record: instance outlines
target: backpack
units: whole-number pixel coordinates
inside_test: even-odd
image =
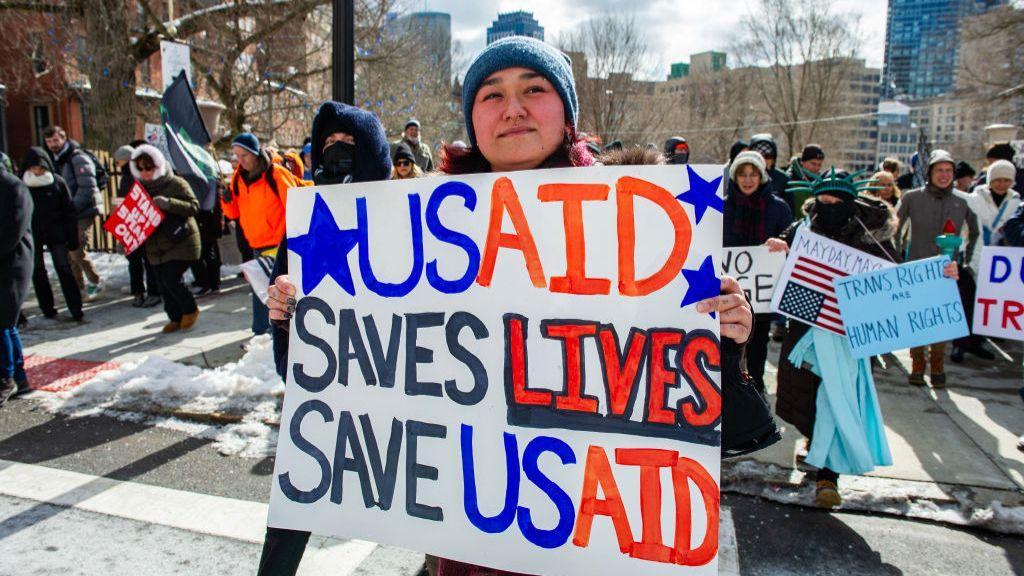
[[[83,153],[92,163],[94,165],[95,175],[97,186],[101,191],[106,189],[110,182],[110,175],[104,166],[92,152],[84,148],[78,148],[77,152]]]

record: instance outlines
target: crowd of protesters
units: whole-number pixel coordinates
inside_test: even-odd
[[[662,147],[629,147],[617,141],[604,146],[577,130],[579,109],[571,64],[565,55],[546,43],[516,36],[490,44],[470,65],[463,83],[463,113],[468,141],[443,144],[432,153],[415,118],[405,124],[401,138],[389,143],[379,119],[369,112],[333,101],[320,107],[303,148],[282,153],[250,133],[237,134],[230,145],[235,168],[223,167],[218,201],[205,211],[187,182],[174,174],[159,149],[136,141],[114,152],[121,174],[120,197],[138,181],[167,216],[142,248],[128,256],[134,306],[147,307],[162,302],[168,318],[163,333],[189,330],[200,318],[195,298],[219,291],[220,263],[217,241],[229,220],[234,222],[242,258],[264,261],[272,279],[267,302],[252,294],[252,332],[272,334],[278,373],[284,376],[289,320],[294,312],[296,291],[287,276],[285,209],[289,189],[299,186],[564,167],[689,163],[691,150],[685,137],[670,137]],[[969,315],[982,246],[1024,246],[1023,171],[1012,163],[1014,151],[1007,143],[993,146],[980,173],[942,149],[912,163],[913,173],[904,174],[899,160],[885,159],[877,173],[862,176],[828,165],[825,148],[810,143],[788,162],[781,162],[773,135],[762,133],[732,145],[724,170],[723,246],[766,245],[770,251],[787,251],[798,229],[804,228],[891,262],[908,262],[938,255],[935,237],[951,227],[967,239],[960,257],[943,271],[958,284]],[[840,337],[773,314],[754,314],[734,279],[723,278],[722,295],[699,304],[698,310],[719,312],[722,338],[723,456],[760,450],[779,438],[766,398],[765,372],[770,340],[780,341],[777,414],[808,438],[803,460],[816,468],[816,502],[827,509],[840,504],[839,474],[861,474],[892,463],[869,361],[854,359]],[[47,249],[72,319],[83,321],[82,304],[104,288],[85,247],[99,209],[104,177],[93,158],[56,126],[46,131],[46,149],[32,148],[21,164],[20,175],[3,172],[0,179],[0,403],[27,387],[17,323],[31,278],[43,316],[57,316],[43,256]],[[955,340],[949,352],[944,342],[911,350],[910,386],[945,387],[945,357],[960,363],[967,354],[994,359],[979,336]],[[259,573],[294,574],[308,539],[308,533],[268,529]],[[438,558],[430,570],[443,575],[496,574],[491,570]],[[820,402],[821,396],[853,399],[844,405]],[[196,282],[190,289],[183,280],[189,268]],[[823,433],[842,442],[814,442]]]

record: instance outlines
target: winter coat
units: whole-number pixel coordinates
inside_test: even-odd
[[[418,143],[414,144],[406,138],[402,138],[391,143],[390,148],[392,158],[399,145],[404,144],[409,147],[415,158],[415,162],[424,173],[432,172],[435,168],[430,148],[422,140]]]
[[[1019,247],[1024,247],[1024,204],[1022,204],[1015,213],[1006,223],[1003,228],[1003,232],[1005,241],[1008,246]]]
[[[816,414],[816,404],[820,378],[804,367],[794,366],[788,359],[791,351],[811,327],[806,324],[792,320],[782,345],[778,363],[776,415],[791,424],[807,438],[812,436]],[[897,220],[891,208],[882,200],[861,196],[856,201],[856,216],[850,223],[836,234],[827,234],[815,227],[813,221],[816,199],[812,198],[806,201],[803,208],[812,220],[811,230],[856,249],[890,261],[898,261],[894,239],[897,229]],[[783,234],[781,238],[791,245],[799,227],[807,223],[802,218],[789,227]]]
[[[909,248],[904,241],[902,234],[897,238],[899,253],[905,256],[906,261],[918,260],[939,255],[939,249],[935,242],[935,238],[943,233],[945,222],[951,220],[958,234],[966,222],[968,229],[968,240],[966,254],[971,254],[979,235],[978,224],[976,218],[970,217],[972,213],[966,200],[951,189],[939,189],[929,184],[924,187],[908,191],[903,194],[897,206],[897,213],[900,232],[909,223]]]
[[[34,147],[29,150],[23,162],[26,172],[28,167],[41,166],[54,177],[52,183],[40,186],[29,186],[34,208],[32,215],[33,238],[36,248],[64,244],[71,250],[78,249],[77,214],[68,187],[62,178],[54,173],[54,168],[49,156],[42,148]]]
[[[23,181],[10,172],[0,170],[0,330],[15,327],[28,291],[34,264],[34,248],[31,229],[33,206],[30,193]]]
[[[127,197],[136,180],[134,176],[131,172],[129,164],[125,164],[121,171],[117,193],[117,196],[122,199]]]
[[[96,169],[92,161],[76,141],[68,140],[62,150],[57,155],[51,155],[56,169],[55,173],[61,176],[68,187],[79,219],[91,218],[99,214],[99,207],[102,203],[101,192],[98,187],[96,176]]]
[[[787,190],[790,179],[788,175],[777,168],[773,167],[767,170],[774,194],[784,201],[790,209],[790,214],[796,214],[797,211],[795,206],[793,193]]]
[[[973,251],[967,254],[967,260],[973,271],[977,274],[980,265],[982,248],[988,245],[998,245],[1004,234],[1000,230],[1015,213],[1022,202],[1020,194],[1013,189],[1008,190],[1001,204],[998,207],[993,199],[990,187],[986,184],[975,188],[973,192],[967,193],[957,191],[953,192],[966,200],[981,233],[981,242],[976,243]]]
[[[168,199],[170,206],[164,210],[165,220],[145,242],[146,258],[154,266],[173,261],[194,261],[199,259],[201,245],[199,232],[195,217],[199,208],[199,203],[187,181],[180,177],[172,174],[166,174],[148,182],[144,181],[140,182],[151,197],[163,196]],[[171,236],[172,230],[182,223],[183,219],[188,229],[187,235],[182,240],[174,240]]]
[[[288,189],[302,184],[284,167],[271,162],[264,151],[261,155],[261,166],[257,174],[249,175],[239,166],[232,177],[227,199],[221,198],[223,213],[227,218],[239,221],[246,239],[255,250],[264,250],[278,246],[285,234],[285,212]],[[269,180],[274,179],[273,186]]]
[[[734,182],[729,181],[724,205],[723,218],[723,247],[729,247],[762,245],[768,238],[778,237],[789,227],[793,220],[792,213],[787,203],[781,198],[775,195],[770,181],[761,185],[753,195],[764,197],[765,201],[765,209],[761,218],[764,224],[765,235],[761,238],[744,238],[734,230],[734,222],[736,215],[736,198],[742,193]]]

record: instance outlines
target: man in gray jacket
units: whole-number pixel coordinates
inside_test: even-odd
[[[954,194],[955,160],[946,150],[937,149],[932,152],[928,161],[925,186],[904,193],[897,207],[899,226],[897,240],[900,253],[908,261],[923,259],[939,255],[939,249],[935,241],[936,237],[943,234],[947,220],[952,223],[954,233],[959,234],[966,223],[968,230],[967,254],[971,253],[979,235],[978,225],[966,201],[961,197]],[[925,384],[924,373],[929,362],[931,367],[930,382],[933,388],[945,387],[946,380],[944,365],[945,342],[911,349],[912,369],[909,378],[910,384],[921,386]],[[926,363],[925,354],[926,348],[931,349]],[[908,236],[905,229],[908,223],[910,227]]]
[[[45,129],[43,134],[47,148],[51,155],[56,171],[65,181],[70,191],[78,220],[79,249],[69,253],[69,257],[77,282],[84,293],[86,301],[93,300],[102,288],[102,282],[94,264],[89,257],[87,250],[88,240],[95,222],[95,218],[100,212],[99,208],[102,198],[97,182],[96,174],[97,170],[92,160],[76,142],[68,138],[64,129],[58,126],[52,126]]]

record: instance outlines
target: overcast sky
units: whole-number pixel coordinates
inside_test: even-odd
[[[648,42],[653,54],[658,55],[666,75],[670,63],[687,61],[691,53],[725,49],[736,34],[740,18],[755,7],[756,2],[749,0],[574,0],[409,0],[413,10],[425,9],[451,13],[453,39],[460,41],[466,53],[472,56],[484,47],[486,29],[500,12],[523,10],[532,12],[545,29],[547,40],[552,41],[561,31],[571,28],[590,16],[609,10],[633,11],[639,24],[650,32]],[[887,2],[880,0],[839,0],[833,3],[835,11],[854,11],[861,14],[860,25],[866,39],[860,54],[872,66],[881,67],[883,57]]]

